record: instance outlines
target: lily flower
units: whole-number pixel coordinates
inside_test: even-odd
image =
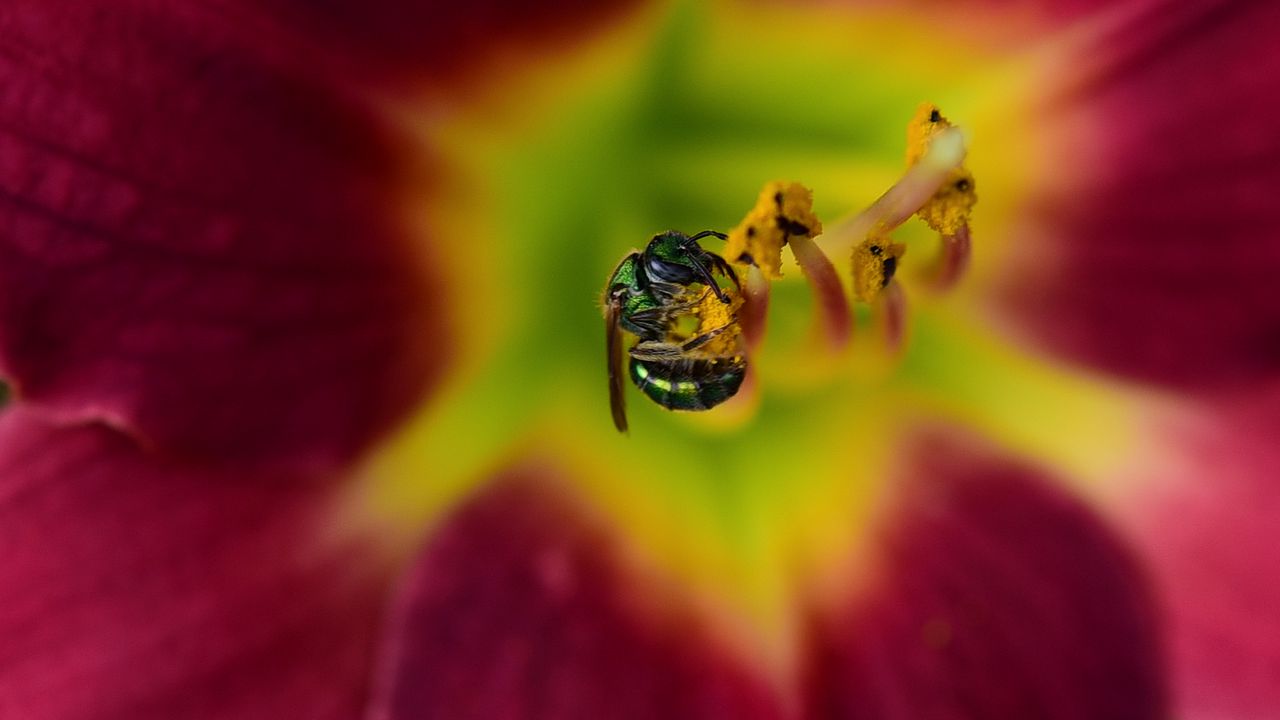
[[[1047,4],[484,3],[11,0],[0,11],[0,366],[8,390],[0,431],[0,718],[536,719],[1261,718],[1280,716],[1280,489],[1280,237],[1273,225],[1279,184],[1280,8],[1275,3],[1172,0]],[[629,437],[611,427],[595,298],[619,256],[661,231],[733,230],[762,186],[781,177],[812,190],[814,223],[766,275],[761,256],[745,279],[752,382],[741,402],[694,415],[633,401]],[[939,135],[902,146],[919,102],[934,102],[964,134],[963,163],[928,164]],[[805,342],[813,315],[822,343]]]

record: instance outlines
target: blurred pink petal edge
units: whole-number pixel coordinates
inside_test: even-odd
[[[1205,393],[1233,389],[1280,376],[1280,295],[1274,281],[1280,273],[1280,237],[1275,228],[1276,187],[1280,187],[1280,138],[1272,120],[1280,110],[1280,5],[1265,1],[1193,2],[1139,2],[1110,12],[1123,18],[1086,43],[1076,82],[1062,91],[1048,111],[1070,120],[1076,108],[1086,108],[1105,128],[1096,139],[1067,134],[1063,141],[1080,145],[1072,157],[1095,157],[1087,184],[1039,199],[1028,208],[1026,247],[1045,251],[999,279],[991,310],[1057,355],[1127,377]],[[1050,133],[1058,120],[1050,114],[1040,121]],[[1079,174],[1066,159],[1062,175]]]
[[[135,719],[152,718],[354,718],[364,705],[375,634],[382,612],[390,565],[370,539],[331,525],[339,487],[318,478],[229,473],[159,461],[113,430],[95,426],[59,428],[18,407],[0,415],[0,633],[0,717],[36,720],[63,718]]]
[[[1260,718],[1273,716],[1280,705],[1280,576],[1276,571],[1276,548],[1280,540],[1280,492],[1276,492],[1280,466],[1280,387],[1274,386],[1211,406],[1195,423],[1170,425],[1167,439],[1186,462],[1172,471],[1144,478],[1120,511],[1120,522],[1154,577],[1157,594],[1169,619],[1171,665],[1181,713],[1190,718]]]

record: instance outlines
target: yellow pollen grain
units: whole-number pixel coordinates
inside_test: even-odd
[[[908,166],[915,164],[924,156],[934,136],[953,126],[941,113],[938,107],[932,103],[926,102],[919,105],[908,125],[907,132],[906,161]]]
[[[705,292],[694,312],[698,319],[698,325],[694,337],[720,330],[717,334],[698,349],[699,353],[715,357],[727,357],[741,354],[743,345],[741,328],[737,320],[737,315],[744,302],[743,296],[733,287],[726,287],[725,291],[731,299],[730,304],[725,304],[712,292]]]
[[[739,225],[729,232],[723,256],[731,263],[758,266],[766,278],[773,280],[781,278],[781,250],[791,237],[802,236],[813,238],[822,232],[822,225],[812,210],[812,191],[799,183],[788,183],[774,181],[766,184],[753,208]]]
[[[886,236],[871,236],[854,248],[852,259],[852,269],[855,299],[859,301],[868,303],[874,300],[892,277],[887,261],[892,259],[894,266],[905,253],[906,249],[904,245],[891,242]]]
[[[942,235],[953,235],[968,224],[969,217],[977,199],[974,179],[971,172],[962,164],[952,171],[947,180],[933,196],[915,214],[934,230]],[[935,135],[953,126],[934,104],[925,102],[920,105],[908,126],[906,157],[908,166],[914,165],[924,156]]]

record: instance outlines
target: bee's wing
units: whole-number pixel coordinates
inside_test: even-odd
[[[610,405],[614,424],[618,431],[626,432],[628,428],[625,409],[624,380],[622,367],[623,353],[623,345],[619,323],[620,302],[612,298],[606,298],[605,309],[606,339],[606,357],[608,374]]]

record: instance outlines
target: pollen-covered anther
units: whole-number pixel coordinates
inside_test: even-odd
[[[967,228],[971,211],[977,200],[973,174],[961,163],[952,169],[945,180],[931,198],[920,207],[916,215],[942,236],[954,236],[963,228]],[[906,157],[908,166],[914,165],[926,155],[934,139],[940,134],[953,127],[936,106],[930,103],[925,103],[920,106],[908,127]]]
[[[967,169],[961,168],[955,171],[952,179],[941,187],[938,191],[916,214],[935,231],[944,236],[955,236],[963,227],[967,227],[971,211],[977,200],[974,190],[974,181]]]
[[[729,232],[723,256],[731,263],[758,267],[768,280],[781,278],[781,248],[796,237],[812,238],[822,233],[822,225],[812,210],[812,191],[800,184],[776,181],[766,184],[755,205],[740,224]]]
[[[944,131],[954,127],[934,103],[924,102],[919,105],[908,125],[907,132],[906,161],[908,166],[916,164],[926,154],[933,139]]]
[[[855,248],[852,257],[852,270],[855,299],[861,302],[870,303],[887,287],[894,278],[900,259],[905,253],[906,249],[904,245],[895,243],[884,237],[870,237]]]

